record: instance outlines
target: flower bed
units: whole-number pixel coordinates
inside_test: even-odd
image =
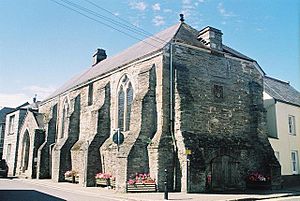
[[[129,192],[156,192],[157,190],[157,188],[155,180],[151,178],[149,174],[143,173],[139,173],[141,174],[136,173],[135,177],[130,178],[127,183],[126,191]]]
[[[271,180],[269,176],[266,176],[258,172],[251,172],[247,177],[246,182],[246,186],[247,188],[256,189],[260,189],[264,190],[265,189],[269,189],[271,186]]]

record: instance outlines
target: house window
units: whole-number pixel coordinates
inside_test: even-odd
[[[288,130],[290,135],[296,135],[295,122],[295,116],[289,115],[288,118]]]
[[[117,108],[118,114],[118,127],[120,130],[121,131],[128,131],[130,126],[131,107],[133,100],[133,88],[131,83],[126,75],[121,79],[121,81],[118,92],[118,110]]]
[[[9,117],[9,129],[8,134],[14,134],[15,120],[15,115],[13,115]]]
[[[214,85],[213,88],[213,94],[216,99],[223,99],[223,86],[219,85]]]
[[[92,105],[93,103],[93,83],[92,83],[88,85],[88,106]]]
[[[11,144],[9,144],[7,145],[7,149],[6,160],[8,161],[10,159],[11,151]]]
[[[291,160],[292,170],[292,174],[298,174],[298,151],[292,151],[291,154]]]

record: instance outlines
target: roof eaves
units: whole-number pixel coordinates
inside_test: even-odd
[[[300,107],[300,105],[298,104],[293,103],[289,102],[279,99],[274,98],[275,101],[283,103],[294,106],[299,107]]]

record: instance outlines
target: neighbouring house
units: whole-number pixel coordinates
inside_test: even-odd
[[[2,159],[3,153],[3,146],[5,134],[5,130],[6,118],[6,114],[11,112],[15,109],[14,108],[6,107],[2,107],[4,108],[0,109],[0,159]]]
[[[8,175],[13,176],[15,176],[17,171],[17,160],[20,152],[19,151],[20,137],[20,133],[26,113],[30,110],[37,111],[38,107],[36,102],[30,104],[27,102],[17,107],[10,112],[6,114],[6,119],[5,134],[3,148],[3,158],[6,159],[9,169]]]
[[[246,177],[254,171],[272,177],[271,184],[274,188],[280,186],[280,166],[268,140],[265,113],[263,102],[263,78],[265,74],[256,61],[223,44],[221,31],[210,26],[198,31],[182,21],[140,42],[112,57],[108,57],[103,49],[98,49],[94,55],[94,63],[81,74],[71,79],[40,104],[38,112],[27,115],[20,131],[18,165],[19,175],[41,178],[50,178],[54,181],[64,181],[64,173],[70,170],[78,172],[80,185],[94,186],[96,173],[111,173],[116,179],[116,190],[125,192],[127,181],[137,173],[148,173],[157,181],[158,190],[163,191],[167,168],[168,190],[192,192],[214,191],[246,188]],[[125,141],[117,147],[112,138],[115,130],[119,130]],[[7,121],[15,113],[10,113]],[[44,141],[40,140],[44,135]]]
[[[296,89],[291,86],[289,82],[282,81],[271,77],[264,77],[264,104],[267,111],[267,121],[269,140],[274,150],[275,155],[280,163],[281,165],[281,172],[283,176],[283,185],[296,185],[296,183],[300,185],[300,168],[299,164],[300,142],[300,93]]]

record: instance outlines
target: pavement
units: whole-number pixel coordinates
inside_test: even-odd
[[[286,197],[296,197],[295,201],[296,200],[300,200],[300,185],[299,187],[287,188],[276,190],[258,191],[260,190],[252,191],[246,191],[242,193],[220,193],[216,194],[208,193],[196,193],[190,194],[179,192],[169,192],[168,195],[169,200],[188,201],[243,201],[266,200],[271,200],[282,199]],[[47,179],[40,180],[34,179],[16,179],[20,182],[24,182],[24,186],[26,183],[53,189],[57,189],[69,191],[75,191],[78,193],[93,195],[97,196],[97,195],[118,201],[155,201],[164,200],[164,192],[146,193],[119,193],[112,189],[97,187],[84,187],[78,184],[74,184],[66,182],[62,182],[56,183],[51,180]]]

